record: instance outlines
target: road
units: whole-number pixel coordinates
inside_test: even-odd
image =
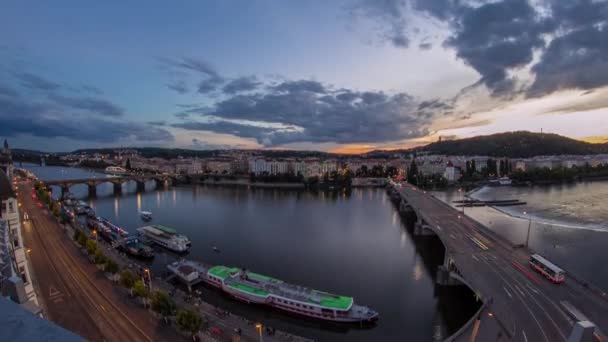
[[[79,250],[65,233],[62,226],[43,208],[37,207],[37,201],[31,198],[32,184],[28,181],[19,183],[18,198],[21,204],[21,212],[27,212],[31,220],[24,223],[24,238],[26,246],[28,247],[38,292],[42,297],[46,313],[49,319],[91,341],[144,341],[181,339],[169,329],[163,329],[159,322],[142,308],[127,302],[125,297]]]
[[[501,237],[442,201],[410,185],[404,185],[396,188],[407,201],[438,236],[446,247],[446,252],[452,257],[459,272],[474,291],[484,300],[490,299],[476,332],[480,341],[492,340],[537,341],[543,342],[566,341],[570,334],[574,323],[572,307],[581,312],[603,332],[608,331],[608,298],[592,291],[571,278],[557,286],[533,271],[527,264],[531,254],[527,249],[515,247]]]

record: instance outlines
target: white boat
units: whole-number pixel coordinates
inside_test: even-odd
[[[104,172],[107,174],[112,175],[123,175],[128,174],[128,171],[125,169],[121,167],[115,166],[107,166]]]
[[[175,252],[182,253],[187,251],[191,245],[190,240],[186,236],[178,234],[174,229],[161,225],[151,225],[147,226],[144,226],[137,229],[138,233],[147,240],[151,242],[166,248]]]
[[[148,221],[152,219],[152,212],[148,211],[142,211],[140,214],[141,218],[145,221]]]

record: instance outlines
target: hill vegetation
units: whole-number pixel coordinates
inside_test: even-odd
[[[424,151],[433,154],[458,155],[479,155],[496,157],[523,158],[544,155],[573,155],[596,154],[608,153],[608,144],[594,144],[576,140],[555,134],[539,133],[535,133],[524,131],[518,131],[454,140],[447,140],[437,142],[410,150],[418,152]]]

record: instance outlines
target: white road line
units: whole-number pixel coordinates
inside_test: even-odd
[[[526,297],[525,293],[523,292],[517,284],[513,283],[514,288],[519,292],[520,292],[523,297]]]
[[[506,292],[508,296],[512,299],[512,296],[510,292],[503,286],[504,291]]]
[[[474,259],[479,262],[480,261],[475,255],[471,255],[473,259]]]
[[[527,337],[524,330],[522,328],[522,334],[524,338],[524,341],[527,342],[527,340],[528,342]]]

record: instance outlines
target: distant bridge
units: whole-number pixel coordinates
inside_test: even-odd
[[[401,184],[391,182],[387,191],[402,213],[408,212],[416,216],[415,235],[436,235],[445,247],[444,263],[438,269],[437,282],[442,286],[462,284],[468,286],[483,303],[482,308],[469,323],[448,340],[471,341],[521,341],[525,342],[584,341],[608,341],[603,333],[608,331],[608,294],[603,290],[595,288],[566,274],[566,282],[557,286],[531,270],[528,264],[532,252],[526,248],[517,248],[509,242],[429,193],[406,183]],[[586,337],[569,340],[574,331],[586,325]],[[599,260],[597,267],[603,267]]]
[[[48,186],[57,186],[61,188],[62,197],[66,194],[73,185],[82,184],[86,184],[88,187],[88,192],[89,196],[95,196],[97,192],[97,185],[105,183],[113,183],[113,191],[114,195],[122,193],[122,185],[127,182],[132,181],[136,182],[138,192],[142,192],[145,191],[145,183],[152,180],[153,180],[158,188],[166,184],[173,185],[179,180],[178,176],[154,174],[150,175],[129,175],[119,176],[99,177],[75,179],[48,181],[43,182]]]

